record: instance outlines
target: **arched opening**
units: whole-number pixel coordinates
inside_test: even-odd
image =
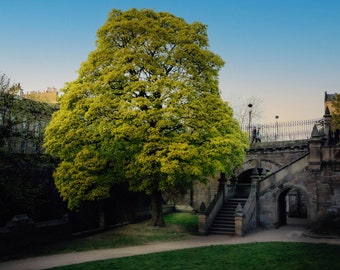
[[[254,174],[254,169],[256,169],[258,174],[257,178],[262,178],[266,176],[269,172],[269,171],[264,168],[252,168],[242,172],[242,173],[237,176],[236,195],[236,197],[241,198],[246,198],[249,196],[251,187],[253,172]]]
[[[282,191],[278,197],[277,204],[277,217],[278,221],[277,222],[278,226],[291,225],[307,225],[307,214],[308,209],[307,204],[307,196],[302,190],[298,188],[292,187],[293,188],[288,188]]]
[[[289,191],[289,189],[286,190],[282,192],[281,193],[278,198],[278,226],[283,226],[287,224],[287,209],[286,198]]]

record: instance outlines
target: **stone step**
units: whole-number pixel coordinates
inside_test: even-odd
[[[229,200],[223,204],[219,212],[215,218],[209,230],[209,234],[213,234],[230,235],[235,234],[235,212],[237,207],[239,203],[244,207],[245,202],[246,204],[247,199],[231,199]]]

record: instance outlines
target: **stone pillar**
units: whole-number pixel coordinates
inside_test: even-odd
[[[243,209],[240,203],[239,203],[236,209],[235,214],[235,234],[240,236],[244,236],[243,223],[243,217],[244,217],[243,213]]]
[[[258,179],[259,181],[261,177],[257,169],[258,168],[254,168],[250,177],[251,179],[251,192],[253,192],[257,193]]]
[[[198,228],[199,234],[204,235],[208,234],[207,233],[207,217],[205,212],[200,212],[198,216]]]
[[[309,158],[309,168],[315,171],[320,171],[321,167],[322,157],[321,153],[322,139],[317,128],[315,124],[312,132],[311,137],[311,139],[309,141],[309,153],[310,151]]]
[[[326,141],[326,145],[330,145],[332,142],[332,138],[331,121],[331,115],[327,106],[325,112],[325,113],[323,117],[324,123],[324,134]]]

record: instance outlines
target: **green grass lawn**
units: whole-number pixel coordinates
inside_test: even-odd
[[[65,253],[70,252],[109,248],[114,248],[130,246],[144,245],[149,243],[171,241],[176,241],[184,239],[197,231],[198,216],[190,213],[172,213],[165,216],[166,226],[162,228],[151,226],[148,221],[117,227],[105,232],[99,233],[89,236],[42,245],[35,245],[29,246],[24,249],[19,250],[13,254],[2,256],[0,254],[0,260],[16,259],[33,256]]]
[[[93,269],[97,270],[112,269],[150,269],[154,270],[159,269],[165,270],[172,269],[204,270],[215,269],[235,269],[239,270],[248,269],[274,270],[279,269],[291,270],[298,269],[304,270],[323,269],[340,270],[340,246],[323,244],[295,243],[258,243],[205,247],[137,256],[85,263],[77,265],[54,268],[52,269]],[[118,227],[108,231],[77,239],[36,247],[15,254],[15,258],[51,254],[107,248],[114,248],[139,245],[169,241],[175,241],[184,239],[197,232],[197,215],[189,213],[173,213],[165,216],[166,226],[162,228],[150,226],[148,221]]]
[[[142,269],[154,270],[158,269],[175,270],[191,269],[200,270],[232,269],[243,270],[243,269],[260,270],[288,270],[313,270],[326,269],[335,270],[340,269],[340,246],[323,244],[299,243],[291,243],[271,242],[269,243],[256,243],[232,245],[216,246],[189,249],[128,257],[124,258],[112,259],[81,264],[54,268],[60,270],[74,270],[78,269],[87,270],[94,269],[96,270],[121,269],[127,270],[132,269],[144,270]]]
[[[171,224],[179,226],[185,230],[185,231],[193,234],[198,233],[198,216],[195,214],[188,213],[182,212],[174,212],[176,213],[171,213],[165,216],[164,219],[166,223],[167,224]]]

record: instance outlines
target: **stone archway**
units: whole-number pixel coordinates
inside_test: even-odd
[[[255,168],[261,168],[266,169],[267,172],[274,172],[278,170],[278,169],[283,166],[281,165],[277,162],[276,161],[262,158],[263,159],[250,159],[246,160],[240,168],[235,171],[235,175],[239,175],[246,171],[251,170]]]
[[[250,193],[252,181],[252,177],[254,176],[254,172],[255,170],[257,175],[256,178],[258,179],[262,178],[266,176],[272,172],[269,171],[265,168],[258,167],[254,167],[243,171],[238,175],[237,176],[236,191],[235,196],[238,198],[248,198],[248,197]]]
[[[277,223],[276,221],[277,227],[287,225],[287,208],[286,197],[290,189],[286,189],[279,194],[277,201]]]
[[[291,186],[285,188],[280,191],[277,197],[277,220],[275,223],[278,227],[286,225],[307,225],[308,213],[308,202],[307,193],[300,187]]]

